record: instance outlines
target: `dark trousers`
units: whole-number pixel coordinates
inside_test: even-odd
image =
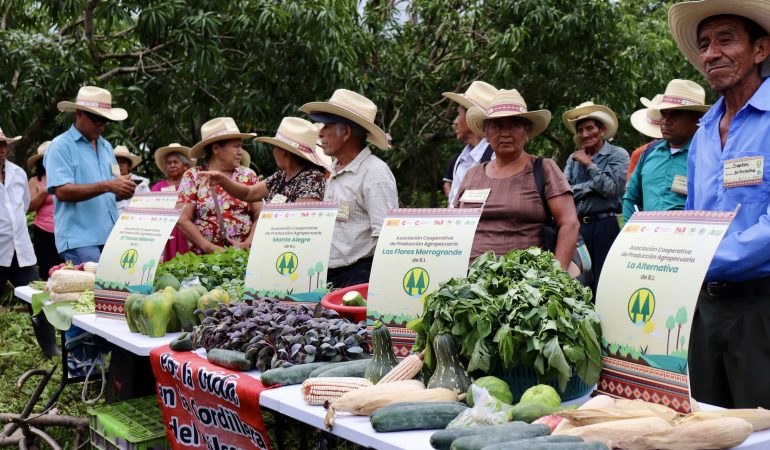
[[[586,224],[581,222],[580,232],[584,240],[591,258],[592,268],[594,279],[590,286],[595,297],[596,291],[604,262],[611,247],[620,230],[616,216],[611,216]]]
[[[333,288],[343,288],[354,285],[368,283],[372,265],[373,257],[367,257],[359,260],[348,266],[330,269],[327,271],[327,282],[332,284]]]
[[[55,243],[55,237],[54,233],[50,233],[34,225],[33,228],[33,246],[35,254],[37,258],[40,278],[47,281],[50,268],[63,262],[57,251]]]
[[[766,377],[770,370],[770,295],[756,295],[743,292],[727,292],[723,295],[711,295],[703,289],[699,296],[690,333],[689,354],[689,373],[692,396],[698,401],[727,408],[752,408],[757,407],[770,408],[770,387]]]
[[[18,261],[15,252],[9,267],[4,267],[0,266],[0,297],[5,291],[6,285],[9,280],[14,287],[24,286],[38,279],[38,269],[36,265],[24,267],[19,267]]]

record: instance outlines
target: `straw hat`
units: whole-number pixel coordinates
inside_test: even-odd
[[[604,124],[607,129],[604,138],[609,140],[616,134],[618,126],[618,120],[614,112],[606,106],[594,104],[593,102],[589,101],[581,104],[575,108],[564,113],[562,119],[564,124],[573,134],[577,134],[576,123],[584,119],[592,118],[597,120]]]
[[[374,123],[377,112],[377,107],[371,100],[355,92],[344,89],[337,89],[329,100],[325,102],[312,102],[304,104],[299,110],[307,114],[314,120],[318,121],[329,120],[322,115],[329,114],[341,117],[365,128],[368,132],[367,140],[378,148],[385,150],[390,149],[390,136]]]
[[[658,139],[662,138],[660,127],[661,121],[661,115],[659,110],[650,108],[643,108],[633,113],[630,120],[633,127],[638,131],[646,136]],[[663,94],[657,94],[652,101],[655,102],[662,100]]]
[[[15,142],[21,139],[21,136],[17,136],[12,138],[6,136],[2,130],[1,128],[0,130],[0,141],[4,142],[8,144]]]
[[[495,95],[489,107],[485,109],[477,106],[471,107],[466,114],[466,119],[469,127],[475,134],[484,135],[484,120],[506,117],[520,117],[528,120],[532,123],[532,127],[528,134],[529,138],[533,138],[542,133],[549,125],[551,118],[551,112],[546,110],[528,111],[526,103],[519,93],[516,89],[509,90],[501,89]]]
[[[668,15],[669,26],[674,39],[679,49],[689,61],[694,66],[705,75],[700,60],[700,54],[697,39],[698,26],[703,20],[716,15],[735,15],[747,18],[756,23],[770,34],[770,3],[766,0],[703,0],[678,3],[671,6]],[[766,59],[762,65],[761,76],[765,77],[770,75],[770,59]]]
[[[63,101],[58,103],[57,108],[63,112],[73,112],[79,109],[104,117],[112,121],[121,121],[127,118],[127,113],[124,109],[112,107],[112,97],[110,92],[104,89],[92,86],[82,86],[78,92],[75,102]]]
[[[175,153],[179,153],[190,159],[190,147],[183,146],[178,143],[172,143],[167,146],[161,147],[156,150],[154,156],[157,167],[165,174],[165,160],[168,155]]]
[[[51,142],[52,141],[46,141],[38,146],[36,154],[29,157],[27,161],[27,165],[30,169],[34,168],[38,160],[42,159],[45,153]]]
[[[238,127],[232,118],[228,117],[218,117],[208,121],[201,126],[201,132],[202,140],[193,146],[190,151],[190,156],[197,159],[205,156],[204,150],[207,145],[218,141],[241,138],[248,139],[256,137],[256,133],[241,133]]]
[[[661,99],[654,101],[659,97],[657,96],[652,101],[643,97],[640,99],[641,103],[650,108],[661,110],[690,110],[704,113],[710,109],[710,105],[705,104],[705,90],[698,84],[689,80],[673,79],[668,85]]]
[[[331,164],[331,159],[321,152],[319,152],[316,144],[318,139],[318,129],[314,124],[306,120],[295,117],[285,117],[282,120],[276,133],[275,137],[258,137],[256,141],[267,143],[290,152],[326,170]]]
[[[486,109],[490,107],[491,103],[498,91],[495,87],[483,81],[475,81],[470,84],[467,90],[463,93],[445,92],[441,95],[461,105],[467,110],[472,107],[477,106]]]
[[[141,157],[131,153],[127,147],[122,145],[119,145],[114,148],[114,156],[117,158],[125,158],[131,161],[130,171],[142,161]]]

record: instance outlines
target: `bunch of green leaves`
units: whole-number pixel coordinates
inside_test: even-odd
[[[166,273],[172,273],[178,280],[183,281],[197,276],[201,284],[209,290],[221,285],[228,285],[234,280],[244,280],[249,256],[249,251],[230,247],[223,252],[204,255],[197,255],[192,252],[185,253],[159,265],[155,274],[156,278]]]
[[[472,263],[467,278],[449,280],[425,298],[423,318],[414,327],[418,332],[417,349],[426,348],[426,361],[430,366],[433,362],[431,351],[433,339],[440,333],[449,333],[455,337],[468,372],[479,371],[485,373],[499,369],[505,370],[518,365],[535,368],[541,382],[556,377],[563,391],[574,370],[587,384],[592,385],[598,380],[601,365],[599,341],[600,331],[599,320],[591,302],[591,291],[569,276],[550,253],[534,247],[527,250],[515,250],[504,256],[497,257],[491,252],[487,252]]]

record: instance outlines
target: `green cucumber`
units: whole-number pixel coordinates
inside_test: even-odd
[[[451,450],[480,450],[486,446],[493,444],[533,438],[537,437],[550,435],[551,431],[548,426],[541,424],[532,424],[518,432],[513,432],[499,431],[475,435],[461,437],[453,441],[451,446]]]
[[[531,425],[519,421],[492,425],[480,426],[468,428],[452,428],[439,431],[433,434],[430,439],[430,443],[433,448],[441,450],[449,450],[453,441],[461,437],[489,433],[501,432],[506,433],[516,433],[523,430],[528,429]]]
[[[464,404],[457,402],[411,402],[391,404],[376,410],[370,417],[370,421],[374,430],[378,432],[387,432],[409,430],[436,429],[444,428],[456,417],[468,408]]]
[[[540,438],[501,443],[490,445],[482,448],[482,450],[608,450],[607,446],[600,442],[592,442],[574,441],[556,440],[553,438],[565,438],[574,436],[545,436]],[[537,441],[543,438],[551,438],[551,440]]]
[[[193,350],[193,345],[191,337],[189,332],[183,332],[172,340],[169,345],[171,350],[178,351],[189,351]]]
[[[309,378],[322,377],[355,377],[362,378],[370,362],[370,359],[362,359],[360,360],[355,360],[329,364],[318,368],[310,373]]]
[[[207,352],[206,356],[209,362],[221,367],[233,370],[244,371],[251,370],[254,366],[254,361],[248,358],[244,352],[229,350],[225,349],[213,348]]]
[[[555,407],[532,402],[520,402],[508,410],[507,415],[509,421],[521,421],[530,423],[542,417],[554,414],[567,409],[573,409],[574,407],[559,406]]]
[[[315,362],[313,363],[299,364],[288,367],[277,368],[268,370],[262,373],[260,377],[262,384],[266,386],[299,384],[305,381],[310,375],[312,371],[320,367],[330,365],[328,362]]]

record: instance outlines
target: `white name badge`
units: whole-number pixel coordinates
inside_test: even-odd
[[[112,164],[111,167],[111,171],[113,175],[113,176],[117,177],[121,175],[120,170],[120,168],[118,164]]]
[[[679,194],[686,195],[688,194],[687,187],[687,177],[680,175],[675,175],[671,188],[671,192],[672,191]]]
[[[350,216],[351,204],[350,202],[340,202],[340,203],[337,215],[336,220],[342,222],[347,222]]]
[[[288,199],[287,197],[281,194],[276,194],[272,199],[270,203],[273,204],[286,203]]]
[[[460,202],[471,203],[485,203],[491,191],[491,188],[485,188],[487,189],[466,190],[461,197]]]
[[[724,166],[724,188],[730,188],[744,186],[757,185],[763,183],[763,176],[764,156],[758,156],[756,157],[749,157],[741,158],[725,161]]]
[[[176,187],[172,185],[173,186],[168,186],[161,188],[161,192],[169,192],[176,191]]]

